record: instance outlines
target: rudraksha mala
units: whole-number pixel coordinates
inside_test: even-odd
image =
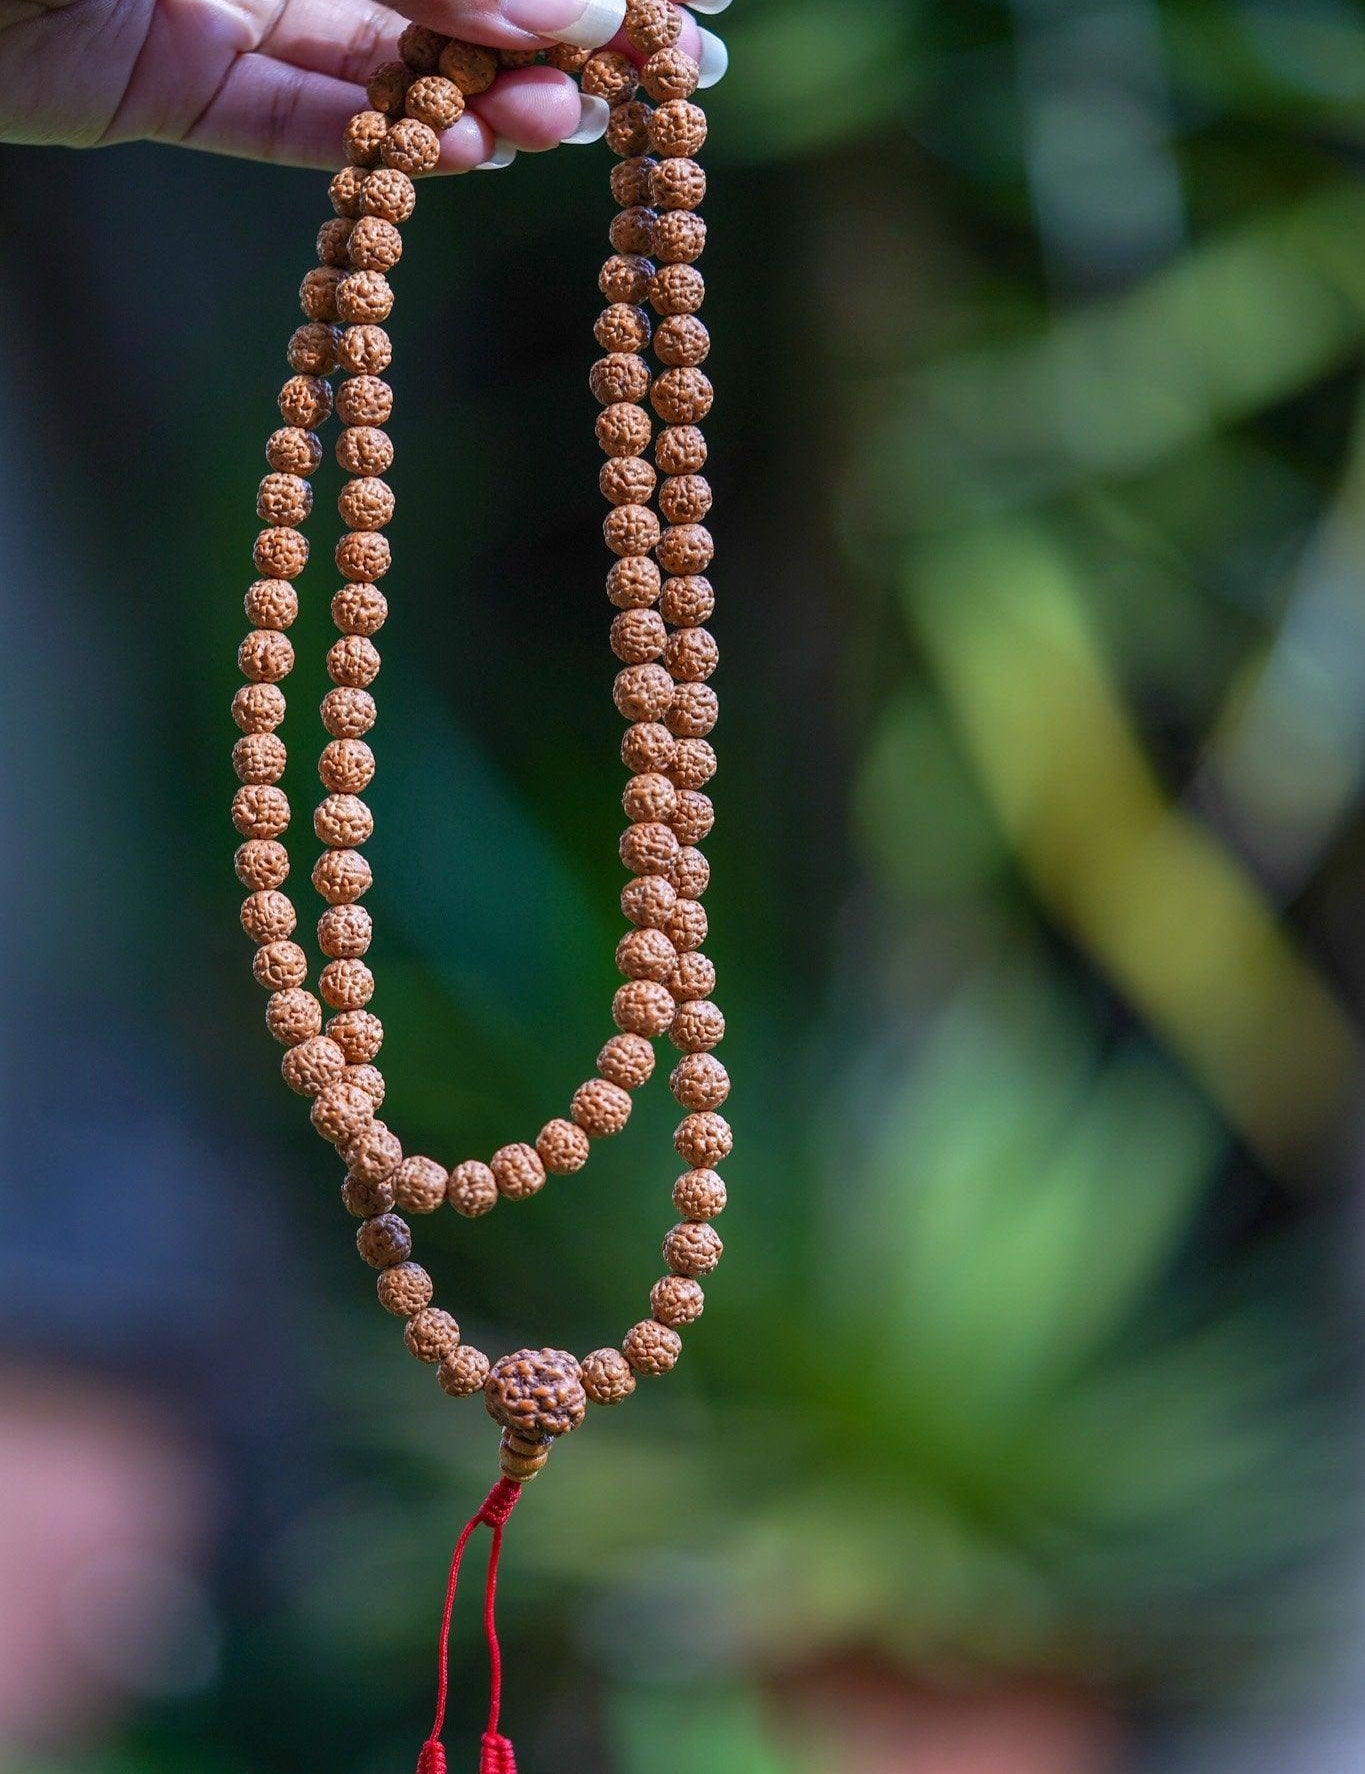
[[[375,822],[363,796],[376,771],[370,744],[390,549],[384,531],[392,516],[388,316],[417,178],[436,167],[442,134],[504,66],[535,60],[408,27],[398,60],[379,67],[343,137],[347,164],[330,182],[332,208],[299,293],[306,322],[295,331],[256,508],[262,522],[238,663],[247,681],[235,694],[237,875],[248,892],[241,913],[288,1086],[311,1101],[311,1122],[347,1165],[341,1193],[384,1309],[404,1321],[406,1346],[456,1399],[480,1393],[501,1430],[501,1480],[461,1537],[451,1569],[436,1727],[422,1754],[426,1774],[444,1767],[445,1641],[460,1554],[480,1520],[494,1529],[486,1617],[494,1666],[494,1697],[482,1763],[489,1774],[513,1770],[511,1746],[496,1730],[500,1671],[491,1605],[502,1529],[523,1484],[541,1471],[557,1438],[581,1426],[590,1406],[619,1406],[644,1377],[671,1371],[723,1248],[713,1223],[727,1202],[717,1167],[731,1152],[727,1072],[714,1052],[725,1031],[706,942],[708,865],[700,846],[711,831],[716,644],[707,626],[714,603],[704,420],[712,404],[702,278],[705,114],[695,101],[699,67],[677,47],[681,16],[663,0],[630,0],[624,29],[642,65],[620,52],[553,48],[546,59],[609,103],[615,202],[592,370],[606,514],[615,704],[623,719],[625,920],[615,959],[625,979],[611,1005],[616,1029],[568,1107],[533,1139],[451,1167],[405,1150],[383,1119],[382,1024],[371,1008],[368,840]],[[456,1319],[433,1303],[432,1279],[413,1259],[409,1217],[449,1207],[470,1218],[538,1194],[549,1178],[582,1170],[594,1141],[620,1133],[657,1060],[652,1042],[666,1034],[681,1053],[669,1083],[684,1112],[674,1145],[686,1168],[672,1189],[678,1220],[662,1244],[666,1272],[622,1344],[578,1359],[559,1349],[522,1349],[494,1361],[463,1341]],[[325,906],[316,928],[324,962],[313,994],[287,881],[283,681],[295,662],[288,631],[295,619],[322,427],[336,413],[336,456],[348,478],[337,503],[345,529],[334,554],[343,583],[330,604],[339,637],[330,648],[314,831],[322,847],[311,876]]]

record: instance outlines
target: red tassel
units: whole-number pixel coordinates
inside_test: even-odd
[[[479,1774],[517,1774],[514,1750],[511,1741],[496,1732],[485,1732],[482,1742]]]
[[[492,1530],[485,1594],[484,1619],[490,1659],[490,1703],[488,1726],[482,1740],[479,1774],[517,1774],[513,1744],[498,1731],[502,1680],[501,1650],[496,1631],[495,1610],[497,1576],[504,1529],[520,1496],[521,1485],[501,1478],[458,1537],[451,1559],[438,1654],[438,1689],[435,1716],[431,1734],[418,1756],[417,1774],[447,1774],[446,1754],[440,1739],[444,1725],[449,1683],[449,1637],[460,1568],[466,1546],[479,1524],[487,1524]]]

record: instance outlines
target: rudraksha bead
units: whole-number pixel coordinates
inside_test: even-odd
[[[635,1374],[622,1354],[614,1349],[599,1349],[589,1354],[581,1364],[583,1389],[589,1402],[601,1406],[612,1406],[623,1402],[634,1392],[636,1385]]]
[[[331,612],[334,624],[345,633],[368,637],[377,632],[388,618],[387,599],[377,586],[361,582],[353,582],[345,585],[334,594],[331,604]]]
[[[441,51],[438,65],[440,73],[455,83],[467,97],[476,96],[488,90],[496,77],[498,69],[497,59],[494,52],[482,46],[451,39]]]
[[[690,1111],[719,1109],[729,1095],[730,1083],[727,1071],[722,1062],[711,1052],[698,1052],[687,1055],[677,1063],[670,1076],[670,1088],[679,1104]]]
[[[603,496],[615,505],[637,505],[645,503],[653,495],[657,482],[657,474],[652,464],[640,457],[608,458],[599,473],[599,486]]]
[[[449,1313],[432,1306],[425,1306],[417,1311],[409,1320],[405,1328],[404,1339],[409,1351],[416,1359],[435,1366],[443,1361],[460,1345],[460,1332],[458,1324]]]
[[[637,353],[644,350],[650,341],[651,327],[648,315],[640,306],[617,302],[605,309],[595,323],[594,336],[603,350],[609,353]]]
[[[674,1000],[665,986],[649,981],[631,981],[619,988],[613,999],[613,1018],[619,1028],[624,1032],[655,1038],[669,1028],[676,1011]]]
[[[240,881],[253,892],[279,886],[288,877],[289,867],[288,854],[283,845],[272,839],[250,839],[238,848],[235,857],[235,870]]]
[[[624,27],[632,47],[646,57],[670,48],[678,41],[682,26],[682,16],[674,5],[669,4],[667,0],[629,0]]]
[[[524,1200],[537,1193],[544,1186],[546,1179],[545,1167],[534,1147],[524,1143],[516,1142],[503,1147],[492,1156],[490,1165],[499,1193],[508,1199],[516,1201]]]
[[[625,663],[647,663],[659,660],[667,644],[667,631],[662,617],[654,609],[632,609],[620,612],[613,621],[610,636],[613,653]]]
[[[359,1227],[356,1236],[357,1250],[365,1262],[376,1269],[388,1269],[400,1264],[406,1264],[411,1254],[411,1233],[405,1221],[397,1214],[385,1213],[365,1222]]]
[[[293,426],[285,426],[274,431],[267,443],[266,456],[272,470],[306,476],[314,474],[321,463],[323,453],[321,441],[313,431]]]
[[[640,1034],[626,1032],[615,1035],[607,1041],[597,1056],[597,1070],[602,1077],[628,1090],[638,1089],[650,1080],[656,1063],[654,1050],[649,1040]]]
[[[438,1370],[438,1380],[442,1390],[452,1397],[461,1398],[469,1397],[481,1392],[488,1378],[490,1367],[488,1359],[482,1352],[468,1345],[462,1344],[444,1358]]]
[[[386,1085],[382,1072],[372,1064],[352,1065],[348,1064],[343,1076],[346,1081],[365,1091],[374,1105],[376,1113],[383,1104],[386,1094]]]
[[[368,951],[372,938],[372,920],[367,910],[358,904],[332,906],[318,919],[318,941],[323,953],[332,959],[361,957]]]
[[[338,1149],[351,1170],[360,1179],[373,1182],[391,1180],[402,1158],[401,1140],[380,1120],[372,1120],[368,1125],[339,1144]],[[349,1085],[355,1090],[369,1098],[369,1093],[361,1090],[361,1086]]]
[[[670,978],[679,960],[676,950],[661,928],[646,927],[629,931],[618,944],[615,958],[618,969],[629,979],[655,980],[671,984]]]
[[[673,1328],[692,1324],[702,1316],[705,1304],[704,1294],[700,1285],[694,1278],[670,1273],[655,1283],[650,1295],[652,1315],[658,1323]]]
[[[582,1127],[571,1120],[560,1118],[548,1122],[537,1137],[536,1150],[547,1172],[558,1175],[574,1174],[583,1168],[589,1158],[589,1137]]]
[[[662,158],[695,157],[707,139],[707,120],[703,111],[688,99],[672,99],[660,105],[651,115],[648,126],[650,150]]]
[[[321,1005],[311,992],[298,988],[282,990],[273,994],[267,1005],[266,1016],[267,1026],[276,1040],[287,1046],[292,1046],[318,1034],[322,1027],[323,1017]]]
[[[671,769],[676,753],[676,740],[664,725],[658,722],[640,722],[632,725],[623,736],[621,751],[622,762],[635,775],[665,773]]]
[[[631,1116],[632,1100],[626,1089],[605,1079],[595,1078],[584,1083],[575,1091],[571,1105],[571,1115],[574,1122],[592,1138],[610,1137],[623,1130]]]
[[[253,549],[253,560],[258,572],[267,577],[291,580],[299,576],[307,564],[309,549],[306,538],[295,528],[283,526],[276,526],[265,530],[258,536]]]
[[[341,1188],[342,1206],[352,1217],[364,1220],[392,1211],[395,1205],[395,1194],[391,1183],[387,1178],[372,1182],[349,1172]]]
[[[710,1169],[695,1169],[685,1173],[677,1179],[673,1189],[672,1197],[676,1210],[688,1221],[708,1221],[720,1215],[727,1206],[727,1194],[725,1184],[718,1173]]]
[[[445,36],[424,26],[409,24],[401,33],[398,44],[399,52],[406,65],[416,74],[432,73],[438,66],[439,60],[449,41]]]
[[[467,1161],[456,1166],[449,1175],[447,1186],[447,1198],[451,1207],[460,1215],[467,1218],[481,1217],[496,1206],[499,1196],[497,1181],[490,1167],[478,1161]]]
[[[340,1079],[345,1069],[345,1059],[339,1047],[326,1036],[314,1036],[285,1051],[281,1064],[282,1076],[290,1088],[300,1095],[315,1096],[322,1090]]]
[[[730,1154],[733,1144],[732,1132],[724,1118],[713,1112],[699,1112],[688,1115],[679,1125],[675,1132],[674,1144],[679,1156],[692,1167],[698,1169],[713,1168]]]
[[[278,630],[288,629],[297,618],[299,606],[297,592],[289,581],[274,579],[262,579],[254,582],[244,597],[244,612],[256,629]]]
[[[618,105],[630,99],[638,86],[638,72],[633,62],[617,51],[601,50],[592,55],[583,69],[580,83],[583,92],[607,99],[609,104]]]
[[[234,768],[241,782],[273,785],[278,783],[287,765],[287,753],[282,741],[273,733],[246,734],[234,744],[233,755]]]
[[[381,1306],[395,1316],[408,1319],[428,1305],[433,1297],[433,1285],[430,1277],[421,1266],[409,1260],[383,1270],[377,1280],[377,1290]]]
[[[425,1214],[433,1213],[446,1201],[449,1177],[445,1167],[426,1157],[406,1157],[391,1174],[398,1206],[406,1213]]]
[[[671,1272],[692,1278],[711,1273],[719,1264],[724,1247],[719,1235],[709,1223],[686,1220],[670,1230],[663,1242],[663,1256]]]
[[[630,1366],[638,1375],[660,1376],[669,1372],[676,1366],[682,1351],[681,1339],[673,1329],[650,1319],[638,1323],[626,1334],[621,1351]]]
[[[327,1024],[327,1034],[341,1046],[349,1064],[371,1063],[380,1051],[383,1040],[383,1026],[378,1016],[367,1010],[355,1010],[340,1013],[330,1018]]]
[[[495,1362],[483,1391],[490,1416],[508,1430],[527,1437],[559,1437],[580,1426],[586,1413],[586,1399],[581,1370],[576,1359],[566,1351],[550,1348],[539,1350],[524,1349]]]
[[[330,1143],[339,1144],[351,1138],[369,1125],[374,1116],[373,1104],[366,1093],[345,1082],[336,1082],[326,1087],[314,1100],[311,1117],[315,1130]]]
[[[240,919],[244,931],[254,942],[263,943],[282,939],[292,934],[297,922],[297,915],[291,900],[283,893],[273,890],[254,892],[242,905]]]

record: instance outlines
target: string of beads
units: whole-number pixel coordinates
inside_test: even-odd
[[[554,48],[544,58],[609,103],[615,203],[591,376],[605,497],[615,705],[626,722],[622,909],[629,927],[618,944],[613,1033],[563,1116],[550,1119],[535,1138],[450,1167],[405,1150],[380,1113],[386,1094],[369,953],[372,813],[363,797],[374,777],[376,637],[388,616],[391,437],[392,282],[421,176],[436,166],[442,135],[504,67],[532,60],[409,27],[344,132],[346,165],[330,182],[332,210],[299,293],[305,321],[294,333],[257,503],[256,578],[245,598],[249,631],[237,654],[245,682],[235,695],[237,874],[247,893],[241,912],[287,1085],[311,1101],[311,1123],[347,1164],[341,1195],[384,1308],[404,1321],[406,1346],[455,1398],[481,1393],[503,1432],[503,1474],[522,1482],[541,1470],[555,1438],[581,1425],[588,1406],[622,1403],[642,1376],[671,1371],[724,1248],[712,1223],[727,1204],[718,1166],[731,1152],[727,1071],[714,1052],[726,1032],[706,943],[709,867],[701,847],[713,827],[714,638],[706,442],[699,427],[712,405],[702,279],[705,115],[695,101],[699,67],[678,48],[679,12],[663,0],[631,0],[624,25],[633,54]],[[538,1194],[550,1176],[578,1173],[596,1141],[620,1133],[657,1062],[653,1042],[666,1034],[680,1054],[669,1083],[683,1111],[674,1146],[686,1169],[672,1190],[679,1219],[663,1241],[666,1274],[652,1288],[649,1316],[581,1362],[563,1350],[520,1350],[492,1364],[433,1301],[432,1279],[412,1257],[411,1217],[449,1206],[468,1218]],[[336,457],[347,477],[337,504],[345,529],[334,554],[342,582],[330,605],[339,636],[329,650],[314,835],[322,846],[311,879],[325,906],[316,926],[323,963],[313,993],[288,880],[283,683],[295,663],[291,640],[324,425],[336,415]]]

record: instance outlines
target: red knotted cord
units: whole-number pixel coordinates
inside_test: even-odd
[[[492,1531],[485,1592],[484,1621],[490,1660],[490,1705],[488,1723],[481,1745],[480,1774],[517,1774],[513,1744],[499,1732],[502,1680],[502,1662],[495,1617],[497,1575],[504,1528],[521,1494],[521,1484],[503,1478],[495,1485],[476,1514],[461,1531],[453,1551],[444,1606],[438,1656],[438,1686],[433,1729],[419,1756],[416,1774],[447,1774],[446,1754],[440,1740],[444,1725],[449,1686],[449,1641],[460,1568],[466,1546],[479,1524],[488,1524]]]

